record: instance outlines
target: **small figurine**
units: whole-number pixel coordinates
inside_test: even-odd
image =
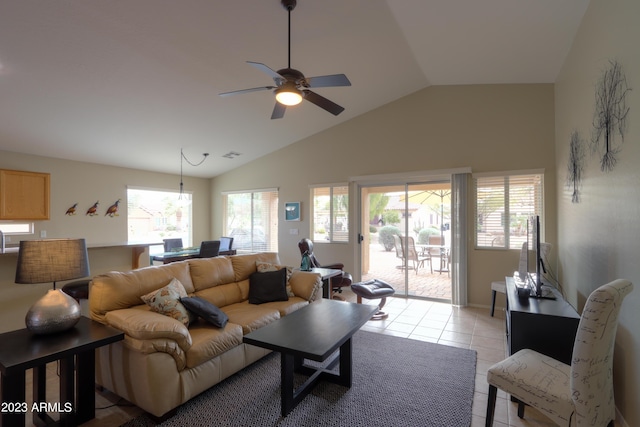
[[[66,214],[67,215],[71,216],[76,214],[76,208],[78,204],[79,203],[75,203],[75,204],[67,209]]]
[[[118,207],[120,200],[119,198],[117,201],[108,208],[105,214],[106,217],[107,215],[111,217],[118,216]]]
[[[86,213],[86,215],[93,216],[98,215],[97,210],[99,202],[100,201],[96,201],[93,206],[88,209]]]

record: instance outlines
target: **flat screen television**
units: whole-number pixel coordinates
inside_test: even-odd
[[[529,272],[529,279],[532,292],[530,296],[536,298],[546,298],[555,299],[552,292],[548,289],[543,289],[542,273],[546,271],[543,259],[543,244],[548,251],[548,245],[541,243],[540,234],[540,220],[539,216],[535,215],[529,218],[527,229],[527,242],[528,254],[527,269]]]

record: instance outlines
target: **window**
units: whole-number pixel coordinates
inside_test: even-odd
[[[185,247],[192,247],[192,204],[192,194],[185,192],[181,194],[177,191],[127,188],[128,242],[160,243],[167,238],[181,238]]]
[[[527,220],[529,216],[536,215],[543,216],[543,173],[519,173],[515,172],[498,175],[480,174],[474,176],[474,180],[476,207],[476,248],[488,248],[519,249],[527,238]]]
[[[9,222],[0,222],[0,230],[6,235],[10,235],[33,234],[34,232],[34,223]]]
[[[338,242],[345,243],[349,241],[349,199],[348,197],[349,189],[347,185],[337,185],[333,186],[321,186],[312,188],[312,223],[311,225],[314,242],[319,243],[323,242],[328,243]]]
[[[223,194],[224,210],[224,232],[225,236],[233,237],[233,248],[239,251],[256,252],[278,252],[278,194],[277,190],[257,190],[246,192],[229,193]]]

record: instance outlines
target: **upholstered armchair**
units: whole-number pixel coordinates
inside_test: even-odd
[[[518,417],[524,418],[525,404],[536,408],[557,424],[563,426],[580,427],[584,426],[595,427],[614,426],[615,406],[613,384],[613,357],[618,318],[623,299],[633,288],[632,283],[626,280],[619,279],[595,289],[590,295],[582,313],[574,343],[571,366],[530,349],[523,349],[489,368],[487,375],[489,390],[486,418],[486,427],[492,426],[498,387],[518,400]]]
[[[341,263],[321,264],[315,256],[313,249],[313,242],[307,238],[302,238],[298,244],[301,256],[307,253],[310,259],[312,268],[326,268],[343,270],[345,266]],[[342,287],[349,287],[352,283],[352,276],[348,272],[342,271],[341,275],[331,278],[331,288],[334,293],[338,293],[342,292]]]

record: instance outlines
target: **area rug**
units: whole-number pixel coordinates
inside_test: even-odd
[[[262,359],[182,405],[174,416],[159,425],[165,427],[201,427],[205,426],[258,427],[381,426],[462,427],[471,425],[471,412],[475,381],[476,351],[362,331],[353,336],[353,384],[351,388],[322,382],[286,417],[282,417],[280,411],[280,355],[275,353]],[[144,427],[156,425],[144,414],[122,425],[126,427]],[[303,381],[301,376],[296,380]]]

